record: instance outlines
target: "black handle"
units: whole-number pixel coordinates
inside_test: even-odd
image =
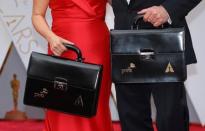
[[[133,22],[131,26],[132,31],[133,29],[137,29],[138,31],[139,27],[139,23],[142,19],[143,21],[143,15],[138,15],[133,18]]]
[[[81,62],[83,62],[84,58],[83,60],[81,51],[77,46],[66,43],[63,43],[64,46],[69,50],[70,50],[74,51],[77,55],[76,61]],[[53,54],[52,55],[54,57],[56,57],[59,58]]]
[[[69,50],[69,49],[75,52],[77,55],[76,61],[81,62],[83,61],[82,55],[81,51],[77,46],[66,43],[63,43],[64,46]]]

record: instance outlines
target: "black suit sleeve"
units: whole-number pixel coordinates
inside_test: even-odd
[[[177,23],[185,19],[185,16],[196,6],[202,1],[200,0],[165,0],[165,1],[162,5],[167,11],[168,12],[173,23],[173,24],[176,23]]]

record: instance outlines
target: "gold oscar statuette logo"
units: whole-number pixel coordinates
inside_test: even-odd
[[[173,67],[170,62],[169,62],[166,68],[165,73],[174,73],[175,72],[173,68]]]
[[[10,83],[12,92],[13,100],[13,110],[10,111],[6,113],[5,118],[5,119],[10,120],[23,120],[27,119],[26,113],[18,110],[18,102],[19,94],[20,82],[17,78],[17,75],[15,74],[13,74],[13,78]]]

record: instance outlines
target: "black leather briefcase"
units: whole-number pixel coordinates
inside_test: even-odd
[[[153,29],[131,30],[111,30],[111,46],[112,68],[112,78],[113,82],[118,83],[152,83],[173,82],[184,82],[187,77],[185,59],[184,50],[185,52],[185,36],[184,38],[185,33],[183,28],[170,28],[166,29]]]
[[[81,54],[80,50],[75,46],[66,44],[66,47],[76,52],[78,56],[77,61],[66,59],[33,52],[31,56],[27,73],[27,77],[25,93],[24,98],[24,104],[33,106],[46,108],[58,111],[75,115],[79,115],[85,117],[91,117],[95,115],[97,110],[98,100],[100,88],[100,84],[102,75],[102,65],[98,65],[89,63],[84,63]]]

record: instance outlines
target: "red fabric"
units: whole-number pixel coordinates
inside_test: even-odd
[[[0,120],[0,131],[41,131],[43,129],[44,125],[42,121],[34,121],[30,120],[24,121],[6,121],[2,120],[1,122]],[[200,125],[195,124],[191,124],[190,127],[190,131],[205,131],[205,127],[201,127]],[[114,127],[114,131],[121,131],[120,128],[119,122],[114,122],[113,127]],[[64,130],[67,131],[69,130]],[[156,131],[156,129],[154,130]],[[83,129],[82,131],[84,131]]]
[[[190,131],[205,131],[205,127],[203,127],[198,124],[190,124]],[[121,131],[119,122],[115,122],[113,123],[114,131]],[[157,131],[155,124],[153,125],[154,127],[154,131]]]
[[[110,68],[109,37],[109,31],[104,21],[105,15],[105,9],[107,0],[52,0],[49,4],[51,11],[53,20],[52,25],[52,30],[59,36],[72,42],[81,49],[85,62],[94,63],[103,65],[103,75],[98,107],[97,114],[96,116],[90,119],[77,116],[69,115],[53,111],[48,110],[46,114],[45,127],[45,131],[112,131],[112,125],[110,115],[109,104],[109,100],[111,84]],[[73,52],[69,51],[62,54],[62,57],[70,58],[74,59],[76,56]],[[48,52],[50,55],[51,51],[49,48]]]

